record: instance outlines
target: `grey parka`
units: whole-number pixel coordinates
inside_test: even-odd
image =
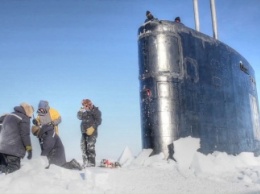
[[[4,119],[2,125],[2,129],[0,133],[0,153],[16,156],[22,158],[25,156],[26,150],[26,146],[31,146],[30,131],[30,119],[26,114],[25,110],[20,106],[16,106],[15,108],[14,106],[14,112],[10,114],[7,114]]]

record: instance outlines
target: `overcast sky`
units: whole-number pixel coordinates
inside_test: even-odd
[[[97,156],[108,157],[120,154],[127,145],[136,155],[141,149],[141,136],[138,67],[138,40],[137,33],[138,29],[143,23],[145,19],[145,11],[150,10],[156,18],[164,20],[173,20],[176,16],[180,16],[184,24],[191,28],[195,28],[193,7],[193,0],[77,0],[0,0],[0,38],[1,96],[0,113],[10,112],[17,105],[25,101],[37,107],[39,100],[48,100],[51,106],[59,111],[63,120],[60,126],[60,132],[67,154],[76,157],[80,154],[79,140],[80,136],[80,122],[77,118],[76,114],[81,105],[81,99],[89,98],[100,108],[103,118],[103,122],[99,129],[99,135],[97,143]],[[245,57],[254,69],[258,92],[260,84],[260,40],[259,36],[260,0],[216,0],[216,5],[219,40],[225,43],[236,50]],[[210,0],[199,0],[200,24],[200,31],[212,37],[212,27],[210,9]]]

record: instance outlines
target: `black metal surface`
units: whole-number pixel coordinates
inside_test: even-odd
[[[259,110],[254,71],[246,59],[233,49],[221,42],[208,36],[180,24],[168,21],[156,21],[146,23],[138,29],[138,34],[140,94],[141,106],[142,138],[143,148],[153,148],[154,153],[162,152],[169,157],[169,147],[172,147],[173,141],[183,137],[191,136],[200,138],[201,147],[200,151],[205,154],[215,151],[223,151],[229,154],[238,154],[242,152],[253,152],[258,154],[260,137]]]

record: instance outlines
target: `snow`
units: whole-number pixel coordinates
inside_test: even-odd
[[[260,157],[254,157],[253,153],[242,153],[236,156],[231,155],[221,152],[215,152],[211,154],[204,155],[196,151],[199,148],[200,142],[198,138],[186,137],[173,142],[175,150],[174,157],[176,161],[172,160],[165,160],[163,153],[156,155],[150,156],[152,149],[143,149],[137,156],[133,156],[130,148],[126,146],[121,155],[117,160],[122,164],[122,168],[113,168],[115,169],[97,167],[85,169],[81,171],[65,169],[57,166],[52,165],[49,169],[45,169],[48,160],[44,157],[36,156],[31,160],[23,159],[21,169],[8,175],[0,174],[0,193],[66,193],[102,193],[111,194],[134,193],[150,194],[195,193],[244,193],[248,194],[255,193],[260,193]]]

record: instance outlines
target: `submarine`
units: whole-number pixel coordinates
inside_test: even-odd
[[[142,148],[145,149],[152,148],[154,154],[164,153],[166,158],[173,158],[174,148],[173,142],[180,138],[184,138],[189,136],[200,139],[200,147],[198,151],[204,154],[212,153],[215,151],[225,152],[228,154],[236,155],[242,152],[252,152],[256,155],[259,156],[260,139],[259,107],[255,76],[254,70],[247,60],[234,49],[217,39],[217,35],[215,22],[216,18],[214,13],[212,17],[214,32],[214,38],[199,32],[198,27],[197,11],[195,9],[195,14],[196,30],[190,28],[181,23],[177,23],[173,21],[155,19],[145,23],[138,28],[138,50],[139,72]],[[215,12],[214,1],[211,1],[211,9]],[[194,1],[194,7],[197,7],[197,1]]]

